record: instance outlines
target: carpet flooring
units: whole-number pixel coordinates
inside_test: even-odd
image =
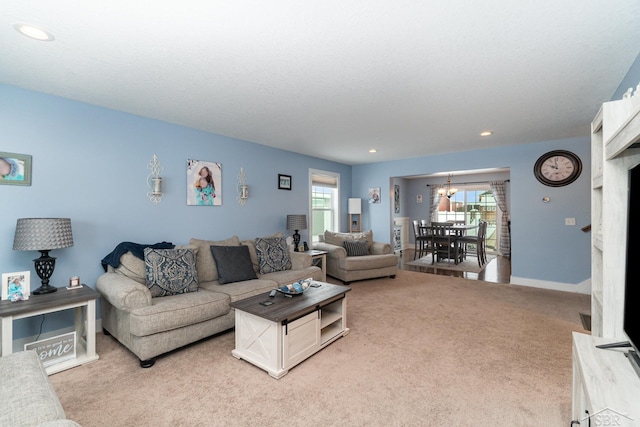
[[[565,426],[571,422],[571,331],[585,332],[578,313],[590,311],[590,296],[399,270],[397,277],[353,282],[348,297],[348,334],[294,368],[278,381],[257,367],[230,355],[235,343],[233,330],[160,357],[153,368],[141,369],[136,358],[111,337],[97,334],[98,361],[50,376],[68,417],[85,426],[441,426]]]

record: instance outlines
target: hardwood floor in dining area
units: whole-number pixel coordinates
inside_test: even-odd
[[[479,273],[438,269],[431,267],[426,267],[410,265],[406,265],[404,261],[409,262],[414,259],[414,249],[404,249],[399,259],[399,263],[398,268],[405,270],[458,277],[474,280],[479,280],[496,283],[510,283],[511,267],[510,258],[502,256],[497,256],[491,260],[483,270]]]

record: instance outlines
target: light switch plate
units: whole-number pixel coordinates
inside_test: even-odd
[[[574,218],[565,218],[565,225],[570,226],[572,226],[576,225],[576,219]]]

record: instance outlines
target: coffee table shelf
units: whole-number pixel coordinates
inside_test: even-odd
[[[348,334],[349,330],[346,326],[347,302],[346,294],[352,288],[321,282],[316,282],[320,287],[307,289],[304,294],[289,298],[281,294],[270,298],[267,293],[236,302],[231,304],[236,314],[235,330],[236,338],[236,348],[231,352],[233,356],[251,363],[265,370],[273,377],[278,379],[287,374],[289,370],[339,338]],[[264,306],[259,303],[271,300],[272,305]]]

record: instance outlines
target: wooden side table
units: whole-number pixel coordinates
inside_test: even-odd
[[[313,265],[321,267],[322,271],[322,277],[321,281],[326,282],[326,257],[327,251],[315,250],[313,249],[308,251],[302,252],[311,255]]]
[[[16,302],[0,301],[1,332],[0,349],[0,355],[5,356],[13,352],[13,321],[19,319],[70,309],[75,309],[75,328],[77,340],[76,349],[76,358],[64,361],[49,366],[45,369],[49,375],[67,369],[97,360],[99,357],[96,353],[96,300],[99,296],[97,292],[85,285],[78,289],[69,290],[64,287],[60,287],[57,292],[40,295],[31,295],[28,300]],[[83,336],[86,321],[86,336]]]

